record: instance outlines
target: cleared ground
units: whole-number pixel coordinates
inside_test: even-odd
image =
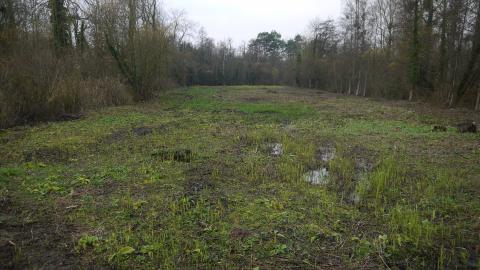
[[[81,120],[43,124],[33,127],[21,127],[0,132],[0,263],[4,268],[95,269],[105,268],[128,269],[383,269],[479,269],[480,243],[480,134],[459,134],[452,126],[466,119],[480,121],[480,115],[469,111],[436,109],[420,104],[347,97],[319,91],[279,87],[201,87],[168,91],[150,103],[106,109],[89,113]],[[449,126],[446,132],[432,132],[433,125]]]

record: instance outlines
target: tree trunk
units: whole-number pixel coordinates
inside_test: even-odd
[[[419,0],[414,0],[414,14],[413,29],[411,54],[410,65],[410,79],[412,84],[412,88],[409,94],[409,101],[412,101],[414,93],[418,85],[419,81],[419,70],[420,72],[419,63],[419,7]]]
[[[361,72],[359,72],[358,78],[357,85],[355,93],[356,96],[359,96],[360,91],[361,77]]]
[[[455,94],[452,90],[448,96],[448,107],[451,108],[453,107],[455,98],[454,99],[455,95]]]
[[[480,86],[478,86],[477,89],[477,95],[475,107],[475,111],[479,111],[480,109]]]
[[[49,0],[50,12],[50,19],[52,27],[53,33],[53,38],[54,46],[58,54],[62,49],[67,47],[71,44],[70,31],[69,27],[67,9],[64,4],[64,0]]]
[[[433,73],[434,75],[432,60],[432,52],[434,47],[433,40],[433,23],[434,9],[433,0],[426,0],[424,4],[427,10],[428,14],[427,21],[425,27],[423,43],[424,44],[423,48],[423,56],[424,56],[422,68],[426,77],[427,84],[430,91],[435,91],[434,78]]]
[[[460,100],[470,88],[474,86],[480,79],[480,67],[479,63],[480,57],[480,5],[479,5],[477,13],[475,28],[473,39],[473,45],[472,50],[468,64],[463,77],[457,89],[455,94],[455,98],[451,105],[453,105],[460,101]]]
[[[367,88],[368,76],[368,70],[365,75],[364,85],[363,90],[363,97],[366,97]]]
[[[224,87],[226,85],[225,74],[225,68],[226,54],[224,49],[223,53],[222,64],[222,83]]]
[[[466,8],[463,14],[462,25],[461,29],[459,32],[458,43],[454,59],[455,64],[451,75],[451,88],[448,89],[448,106],[451,107],[453,106],[454,98],[453,100],[455,89],[456,91],[457,84],[457,80],[459,72],[459,62],[462,55],[462,52],[464,40],[464,34],[467,23],[467,21],[469,10],[470,9]],[[447,77],[442,74],[440,75],[446,77]]]
[[[135,94],[134,96],[136,100],[141,101],[146,100],[146,93],[142,87],[140,77],[138,73],[137,60],[137,54],[135,42],[136,37],[137,33],[137,0],[128,0],[128,33],[127,48],[128,70],[130,74],[130,83],[134,90]]]
[[[442,20],[440,28],[441,29],[440,38],[440,44],[439,49],[440,53],[438,78],[440,84],[444,84],[445,80],[445,68],[447,64],[446,42],[447,20],[447,0],[442,0],[442,4],[443,8],[442,13]]]
[[[333,65],[334,78],[334,82],[335,92],[339,93],[337,92],[339,92],[338,86],[337,75],[336,67],[336,63],[334,60]]]
[[[13,7],[13,0],[7,0],[2,3],[0,0],[0,54],[3,54],[7,49],[16,46],[13,44],[16,39],[16,35],[17,31],[16,30],[15,13]]]

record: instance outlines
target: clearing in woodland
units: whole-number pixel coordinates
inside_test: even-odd
[[[37,269],[179,269],[447,269],[478,269],[480,246],[480,134],[459,133],[454,126],[466,120],[480,122],[480,114],[465,110],[442,110],[420,104],[348,97],[321,91],[269,86],[237,86],[233,87],[197,87],[167,91],[148,103],[104,109],[88,113],[79,120],[8,129],[0,132],[0,265],[7,269],[30,268]]]

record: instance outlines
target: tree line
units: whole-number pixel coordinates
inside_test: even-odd
[[[52,119],[63,114],[75,113],[85,109],[148,100],[158,91],[176,86],[205,85],[274,84],[323,89],[350,95],[416,100],[426,100],[450,106],[463,105],[480,110],[480,2],[473,0],[345,0],[342,18],[336,21],[315,19],[308,26],[308,33],[286,40],[276,31],[264,32],[236,49],[231,40],[216,42],[189,20],[183,11],[165,11],[158,0],[0,0],[0,128],[26,122]]]

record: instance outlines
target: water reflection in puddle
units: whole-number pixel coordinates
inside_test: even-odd
[[[360,203],[361,201],[361,197],[359,193],[358,192],[354,192],[349,195],[349,202],[356,205]]]
[[[328,184],[329,180],[328,175],[329,177],[329,173],[327,169],[326,168],[322,168],[322,169],[310,171],[304,175],[304,180],[314,185],[322,185],[324,186]]]
[[[325,145],[327,146],[322,146],[318,149],[317,153],[317,157],[321,160],[325,162],[327,162],[333,160],[335,157],[336,151],[335,147],[334,147],[330,145]]]
[[[279,143],[276,143],[271,145],[271,154],[272,156],[276,156],[277,157],[282,155],[283,153],[283,145]]]

